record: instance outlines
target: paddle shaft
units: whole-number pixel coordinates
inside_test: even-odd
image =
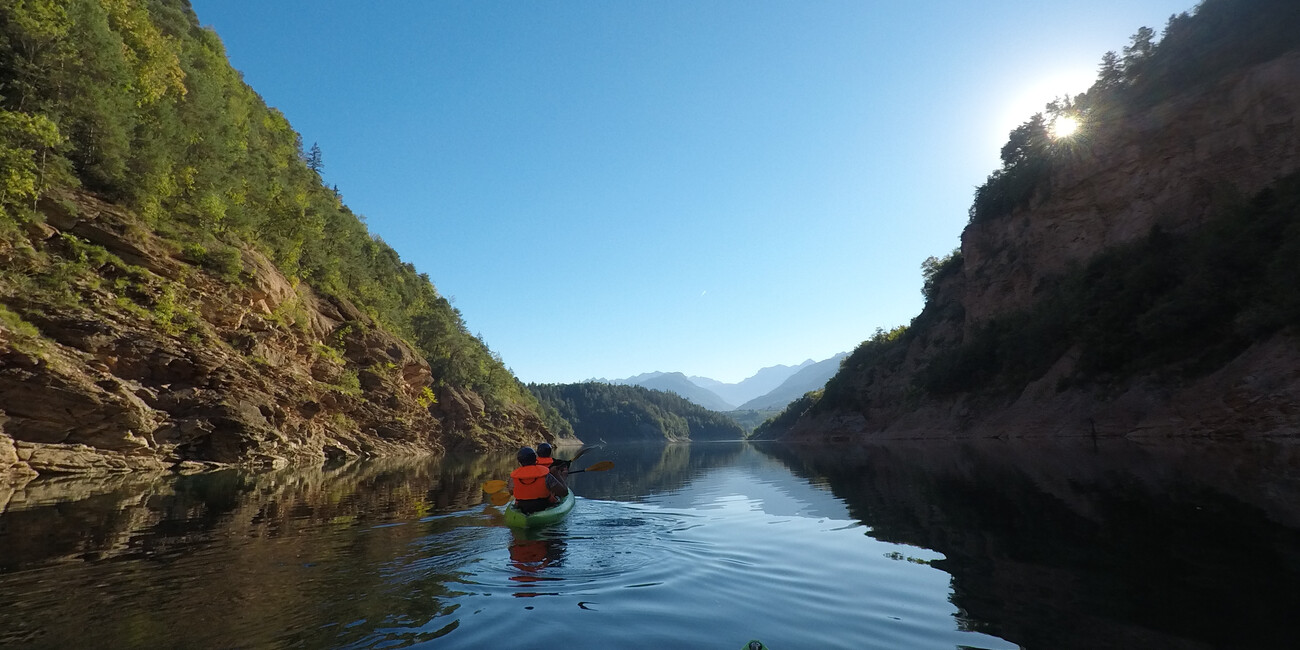
[[[574,470],[567,472],[570,474],[586,472],[590,471],[592,472],[605,471],[613,468],[614,466],[613,461],[602,461],[592,465],[592,466],[579,470]]]

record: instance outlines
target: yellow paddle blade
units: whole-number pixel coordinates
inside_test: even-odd
[[[601,461],[581,470],[576,470],[569,473],[590,472],[594,472],[605,471],[613,468],[615,464],[611,461]]]
[[[503,480],[490,480],[482,484],[483,491],[490,494],[499,492],[506,488],[507,482]]]
[[[493,505],[498,506],[504,505],[510,501],[511,496],[508,492],[502,491],[498,491],[489,495],[489,500]]]

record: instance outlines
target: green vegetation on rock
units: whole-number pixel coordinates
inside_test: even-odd
[[[538,403],[489,348],[467,330],[459,312],[435,290],[433,284],[367,228],[320,179],[321,151],[304,152],[300,138],[282,114],[266,105],[229,64],[218,35],[201,27],[188,2],[181,0],[0,0],[0,256],[5,260],[0,300],[20,316],[52,303],[75,305],[107,280],[125,280],[113,289],[124,308],[144,307],[159,328],[178,336],[199,326],[178,301],[174,283],[184,278],[143,281],[124,264],[65,234],[63,243],[44,241],[43,219],[61,198],[82,191],[127,209],[142,227],[174,243],[174,257],[194,264],[226,282],[239,282],[245,262],[240,251],[260,251],[292,280],[306,282],[320,294],[342,298],[418,349],[429,361],[436,385],[471,389],[483,397],[489,412],[505,413],[517,405],[535,411]],[[275,319],[299,323],[301,314],[274,314]]]
[[[788,430],[795,422],[801,416],[822,398],[824,391],[819,390],[808,392],[803,396],[787,405],[785,409],[769,418],[754,429],[750,438],[756,440],[770,439],[779,437],[781,432]]]
[[[971,224],[1004,217],[1048,191],[1046,182],[1054,165],[1075,155],[1073,142],[1054,140],[1049,134],[1051,118],[1063,115],[1080,117],[1098,129],[1185,90],[1216,81],[1230,72],[1274,58],[1300,43],[1300,7],[1290,0],[1203,0],[1193,13],[1172,14],[1157,44],[1153,28],[1141,27],[1131,38],[1122,55],[1111,52],[1104,54],[1096,83],[1085,93],[1060,99],[1013,130],[1001,151],[1002,166],[977,188],[969,213]]]
[[[1079,349],[1074,375],[1062,381],[1097,382],[1154,370],[1190,377],[1216,369],[1251,345],[1286,327],[1300,326],[1300,200],[1300,175],[1291,175],[1249,201],[1225,209],[1219,217],[1193,234],[1175,235],[1156,229],[1142,241],[1112,249],[1046,285],[1052,288],[1032,309],[992,320],[979,328],[966,342],[935,357],[921,375],[919,385],[932,394],[1017,391],[1045,372],[1073,346]]]

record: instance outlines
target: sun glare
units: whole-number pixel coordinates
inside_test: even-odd
[[[1055,118],[1051,125],[1051,134],[1053,138],[1059,139],[1069,137],[1077,132],[1080,126],[1079,120],[1074,117],[1061,115]]]

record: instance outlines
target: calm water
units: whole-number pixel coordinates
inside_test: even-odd
[[[22,647],[381,647],[514,648],[522,636],[549,629],[548,644],[577,648],[637,647],[736,648],[757,637],[776,650],[799,648],[1294,648],[1300,608],[1300,448],[1278,444],[1227,445],[1047,444],[1027,441],[808,449],[724,444],[610,447],[591,452],[579,464],[613,459],[614,471],[576,476],[577,509],[563,524],[527,536],[507,529],[480,492],[481,481],[507,476],[511,458],[359,463],[331,469],[254,474],[232,471],[190,477],[132,476],[106,480],[39,480],[0,496],[0,644]]]

